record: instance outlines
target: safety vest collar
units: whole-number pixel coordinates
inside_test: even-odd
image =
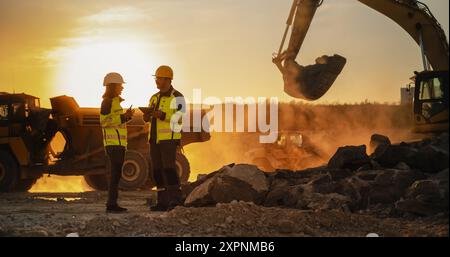
[[[159,96],[163,96],[168,97],[173,95],[174,91],[174,90],[173,86],[171,86],[168,91],[164,92],[159,91],[157,94]]]

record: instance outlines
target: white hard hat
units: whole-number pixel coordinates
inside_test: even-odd
[[[106,85],[114,83],[117,84],[125,84],[125,81],[124,81],[122,76],[118,73],[114,72],[110,73],[108,73],[104,78],[103,86],[108,86]]]

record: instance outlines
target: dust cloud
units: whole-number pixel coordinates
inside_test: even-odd
[[[369,144],[371,135],[376,133],[388,136],[393,143],[419,139],[423,136],[412,133],[412,111],[411,106],[388,104],[366,103],[352,104],[316,105],[297,102],[279,104],[279,131],[286,131],[300,133],[304,140],[305,152],[299,153],[299,159],[301,154],[313,152],[317,158],[306,160],[296,165],[295,169],[302,169],[326,164],[338,147],[346,145],[366,145],[368,154],[370,154]],[[229,163],[249,163],[256,164],[249,153],[252,149],[264,147],[258,141],[258,135],[254,133],[247,133],[213,133],[210,141],[202,143],[196,143],[185,146],[185,153],[191,164],[191,173],[190,180],[195,180],[197,175],[212,172]],[[281,169],[290,167],[278,166],[273,168]],[[285,155],[292,155],[292,152],[286,152]],[[295,159],[296,155],[290,157]]]

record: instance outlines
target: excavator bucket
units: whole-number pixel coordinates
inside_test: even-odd
[[[313,18],[317,9],[321,4],[322,0],[294,0],[287,22],[287,25],[278,56],[273,59],[274,62],[278,67],[282,73],[284,82],[284,91],[290,96],[307,100],[316,100],[323,96],[330,88],[346,64],[346,59],[340,55],[328,56],[323,56],[316,59],[316,63],[312,65],[304,66],[299,65],[295,60],[300,50],[310,26]],[[281,53],[288,29],[293,22],[293,27],[287,51]]]
[[[343,69],[346,63],[346,59],[340,55],[328,56],[325,55],[316,59],[316,63],[312,65],[304,66],[299,65],[295,60],[285,60],[285,69],[283,70],[284,90],[287,94],[293,97],[312,101],[320,98],[327,92]]]

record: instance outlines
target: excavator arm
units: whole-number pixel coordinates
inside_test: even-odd
[[[404,29],[415,41],[421,48],[423,52],[424,64],[424,70],[430,70],[430,65],[435,70],[448,70],[449,66],[449,47],[447,39],[441,26],[429,9],[427,5],[419,1],[411,0],[357,0],[360,2],[390,18]]]
[[[339,55],[317,57],[315,64],[306,66],[299,65],[296,61],[297,56],[300,50],[315,14],[317,10],[323,2],[323,0],[294,0],[287,23],[287,27],[278,54],[273,58],[273,62],[277,65],[283,75],[284,85],[284,91],[290,96],[307,100],[316,100],[323,96],[332,85],[345,66],[346,59]],[[442,28],[429,9],[425,4],[415,0],[357,0],[360,2],[386,16],[395,22],[400,26],[414,39],[421,49],[424,66],[424,70],[448,70],[449,62],[448,42]],[[293,26],[290,39],[287,50],[282,52],[288,29],[292,24]]]

